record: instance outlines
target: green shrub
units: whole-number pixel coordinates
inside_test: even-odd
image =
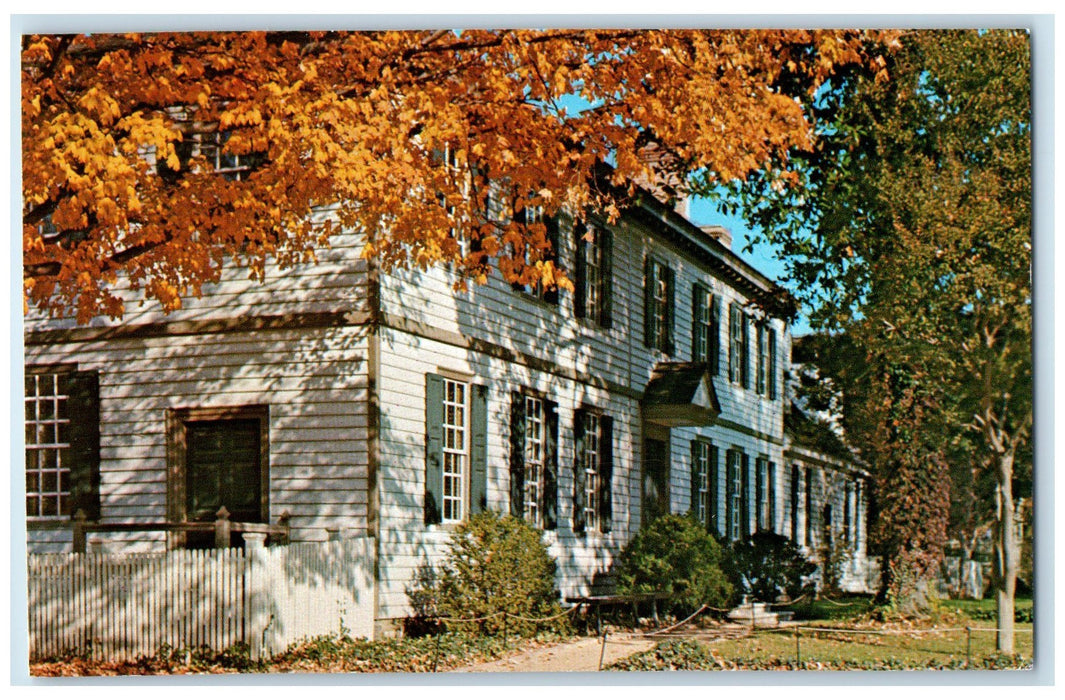
[[[559,615],[562,611],[554,579],[556,564],[549,555],[538,530],[519,519],[489,512],[472,516],[452,533],[443,561],[437,566],[424,565],[406,591],[414,613],[410,627],[422,626],[423,631],[434,631],[433,622],[450,631],[492,636],[503,634],[530,636],[544,630],[563,632],[568,629],[568,617],[564,616],[548,621],[535,620]]]
[[[675,614],[690,614],[704,604],[714,607],[726,607],[733,590],[721,568],[722,548],[699,521],[690,516],[666,515],[656,519],[641,529],[622,551],[616,563],[617,586],[620,593],[643,593],[660,591],[669,593]]]
[[[809,578],[817,568],[790,539],[777,533],[761,531],[745,539],[735,541],[730,545],[727,566],[729,577],[736,589],[752,596],[759,601],[774,602],[781,593],[795,599],[813,586]]]

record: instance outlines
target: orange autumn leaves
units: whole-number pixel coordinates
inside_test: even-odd
[[[869,48],[893,37],[857,31],[719,31],[476,30],[464,31],[198,33],[24,37],[22,57],[23,236],[26,303],[57,315],[121,317],[124,309],[120,287],[132,287],[171,311],[235,262],[260,279],[269,260],[285,266],[312,259],[339,226],[366,233],[365,253],[386,267],[449,263],[467,279],[482,281],[495,268],[511,281],[568,283],[551,262],[543,223],[522,224],[521,209],[582,212],[593,208],[614,219],[632,193],[631,182],[668,181],[682,195],[686,176],[699,171],[711,182],[737,179],[810,145],[811,131],[795,95],[815,90],[841,63],[877,63]],[[655,144],[668,158],[644,158],[648,145]]]

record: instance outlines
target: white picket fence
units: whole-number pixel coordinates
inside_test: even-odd
[[[29,646],[31,659],[41,659],[68,653],[84,654],[97,659],[124,660],[155,654],[160,648],[187,649],[206,647],[219,652],[240,642],[248,645],[254,659],[268,656],[303,638],[343,631],[353,636],[373,637],[374,540],[363,537],[264,548],[260,537],[246,536],[251,542],[246,549],[184,550],[137,554],[68,553],[28,555]]]

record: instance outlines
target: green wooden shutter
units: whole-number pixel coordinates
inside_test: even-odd
[[[610,532],[612,525],[612,487],[613,465],[613,418],[605,415],[600,417],[600,505],[599,511],[600,531],[604,533]]]
[[[443,488],[442,477],[442,455],[443,447],[442,434],[443,412],[443,378],[433,374],[427,374],[425,399],[426,403],[425,442],[426,455],[425,470],[425,486],[424,519],[425,524],[440,523],[442,518]]]
[[[719,485],[719,455],[717,447],[711,443],[709,448],[708,471],[708,524],[712,533],[719,535],[723,535],[720,525],[720,518],[718,509],[719,499],[718,493]]]
[[[745,538],[749,536],[751,531],[750,524],[750,463],[748,455],[744,452],[740,452],[741,468],[741,486],[742,484],[741,497],[740,530],[741,537]]]
[[[725,530],[724,535],[727,539],[731,540],[734,525],[738,516],[734,506],[735,486],[733,474],[733,469],[736,458],[733,450],[727,450],[726,455],[724,476],[725,480]]]
[[[655,265],[651,257],[647,256],[645,259],[644,270],[644,339],[645,345],[649,348],[654,348],[655,344],[654,288],[655,287],[654,272]]]
[[[666,335],[665,333],[666,341],[663,349],[666,354],[673,355],[675,351],[675,277],[673,269],[668,266],[664,268],[666,287]]]
[[[470,512],[474,514],[484,512],[487,507],[487,387],[480,385],[471,385],[470,425],[471,429],[471,469],[470,492]]]
[[[557,403],[550,401],[544,401],[545,421],[545,443],[543,484],[544,488],[542,509],[543,515],[543,529],[548,530],[553,530],[557,527],[558,493],[557,477],[558,469],[558,422]]]
[[[699,490],[701,483],[698,467],[698,463],[700,455],[700,444],[698,440],[692,440],[690,444],[690,452],[691,456],[690,469],[690,511],[694,517],[698,517],[698,508]]]
[[[765,486],[763,476],[762,466],[765,461],[758,457],[755,462],[755,531],[761,530],[761,523],[763,518],[762,507]]]
[[[575,411],[574,426],[574,459],[573,470],[574,482],[573,505],[573,531],[579,533],[584,531],[585,527],[584,508],[585,496],[584,492],[585,486],[585,478],[582,460],[584,449],[585,413],[582,408]]]
[[[769,496],[768,501],[769,507],[768,522],[770,531],[777,532],[776,521],[776,464],[769,461],[768,470],[768,482],[767,486],[769,490]]]
[[[518,391],[513,391],[511,395],[510,438],[510,513],[517,518],[523,517],[525,461],[525,395]]]
[[[559,221],[557,217],[545,217],[543,221],[546,229],[546,237],[551,245],[551,252],[545,257],[553,262],[558,269],[562,268],[561,262],[562,262],[560,246]],[[557,285],[545,290],[542,297],[545,302],[552,304],[558,304],[559,298],[559,289]]]
[[[575,268],[574,283],[575,287],[574,296],[574,314],[576,318],[584,318],[588,312],[585,307],[587,294],[587,262],[588,244],[583,238],[589,229],[585,224],[574,224]],[[594,310],[589,311],[594,315]]]
[[[91,521],[100,520],[100,473],[99,376],[96,371],[85,371],[58,375],[59,392],[67,395],[67,416],[70,421],[66,426],[66,439],[70,446],[63,455],[70,472],[71,482],[70,486],[71,500],[69,513],[72,517],[80,508]]]
[[[600,325],[604,328],[611,328],[612,324],[613,272],[613,232],[600,226],[596,231],[596,240],[601,252],[600,269],[601,288],[599,297],[600,301]]]

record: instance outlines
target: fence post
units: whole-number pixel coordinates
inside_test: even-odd
[[[74,516],[73,535],[73,553],[86,553],[86,534],[85,527],[88,519],[84,510],[79,508]]]
[[[608,631],[603,631],[602,636],[602,642],[601,651],[598,668],[599,671],[602,671],[603,664],[605,653],[605,649],[607,638]]]
[[[214,522],[214,545],[216,549],[224,549],[230,547],[232,525],[229,519],[230,513],[223,504],[216,514],[216,519]]]
[[[751,622],[751,626],[752,632],[756,628],[755,620],[755,604],[753,596],[750,601]]]
[[[972,662],[971,657],[971,649],[972,631],[971,626],[966,626],[967,646],[967,667],[971,667]]]
[[[283,528],[283,533],[279,537],[279,543],[286,545],[290,543],[290,520],[291,516],[288,510],[284,510],[280,515],[278,519],[278,525]]]
[[[799,625],[795,625],[795,637],[796,659],[796,666],[801,668],[801,659],[800,636],[800,629]]]
[[[267,612],[268,577],[265,542],[266,537],[265,533],[244,533],[244,542],[246,563],[244,587],[245,591],[245,605],[244,642],[248,645],[252,659],[261,660],[264,656],[264,638],[262,634],[266,627],[268,617]]]

